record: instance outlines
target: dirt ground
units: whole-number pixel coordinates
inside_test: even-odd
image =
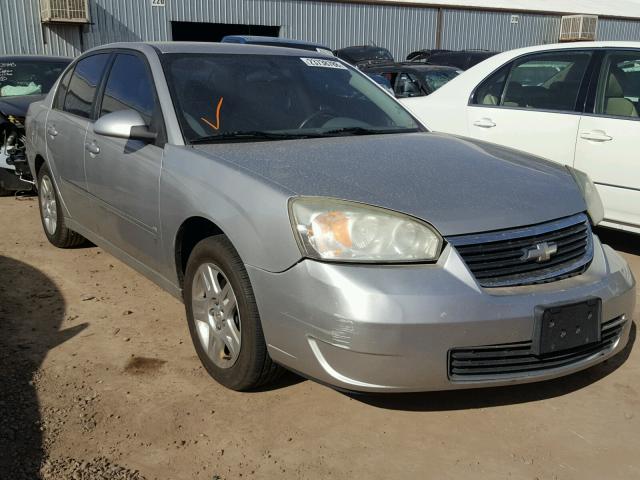
[[[200,365],[190,342],[182,304],[98,247],[61,251],[48,244],[41,230],[36,199],[0,198],[0,474],[0,478],[50,479],[121,478],[172,479],[318,479],[486,478],[491,479],[640,479],[640,351],[631,344],[626,351],[605,364],[566,378],[533,385],[485,390],[380,396],[347,395],[291,374],[266,392],[234,393],[214,383]],[[640,238],[606,231],[600,235],[631,262],[636,276],[640,279]]]

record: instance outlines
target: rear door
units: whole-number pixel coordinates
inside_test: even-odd
[[[74,69],[67,72],[60,83],[52,108],[48,113],[46,125],[47,151],[47,158],[70,216],[87,228],[94,230],[93,215],[90,208],[90,202],[88,198],[84,164],[85,139],[86,131],[92,115],[92,109],[97,89],[110,56],[107,52],[84,57],[76,64]]]
[[[565,50],[530,54],[515,60],[497,71],[477,87],[468,106],[467,124],[469,135],[474,138],[522,150],[560,163],[571,164],[574,157],[576,136],[588,83],[585,79],[590,68],[593,55],[591,51]]]
[[[137,111],[152,130],[160,133],[155,143],[102,136],[94,133],[93,124],[89,124],[86,141],[88,147],[85,158],[88,189],[96,200],[100,213],[99,234],[119,248],[153,268],[157,268],[160,257],[159,214],[159,182],[162,163],[164,139],[164,126],[152,76],[145,57],[138,52],[130,51],[116,54],[106,80],[101,101],[97,105],[97,118],[116,111],[131,109]]]
[[[626,49],[605,52],[596,87],[592,90],[593,100],[588,107],[589,113],[585,113],[580,120],[579,132],[576,146],[575,167],[589,174],[600,192],[605,208],[605,220],[622,227],[640,228],[640,87],[640,50]]]

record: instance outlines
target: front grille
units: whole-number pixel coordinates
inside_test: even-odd
[[[602,332],[600,342],[563,351],[540,357],[531,354],[532,342],[525,342],[488,346],[454,349],[449,352],[449,377],[453,380],[470,380],[497,379],[501,377],[540,372],[551,369],[571,365],[601,353],[606,353],[611,350],[619,339],[626,320],[624,316],[620,316],[602,325]]]
[[[496,287],[525,285],[550,282],[582,273],[586,270],[593,257],[593,240],[590,224],[587,216],[583,213],[547,223],[517,229],[470,235],[448,237],[447,239],[457,250],[482,287]]]

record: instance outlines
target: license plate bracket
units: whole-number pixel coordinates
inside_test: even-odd
[[[532,345],[532,354],[539,356],[543,356],[598,342],[601,338],[601,320],[602,302],[600,298],[590,298],[583,301],[570,304],[539,306],[535,307],[534,335]]]

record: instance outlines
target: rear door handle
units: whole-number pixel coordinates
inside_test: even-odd
[[[49,125],[47,129],[47,133],[50,137],[54,137],[58,135],[58,131],[56,129],[54,125]]]
[[[613,137],[609,136],[604,131],[600,130],[596,130],[592,131],[586,131],[580,132],[580,138],[591,141],[598,142],[605,142],[613,140]]]
[[[475,121],[472,125],[482,128],[492,128],[496,126],[496,123],[491,120],[493,119],[487,118],[486,117]]]
[[[95,155],[99,154],[100,153],[100,149],[96,142],[94,141],[93,141],[89,143],[85,143],[85,148],[90,154]]]

